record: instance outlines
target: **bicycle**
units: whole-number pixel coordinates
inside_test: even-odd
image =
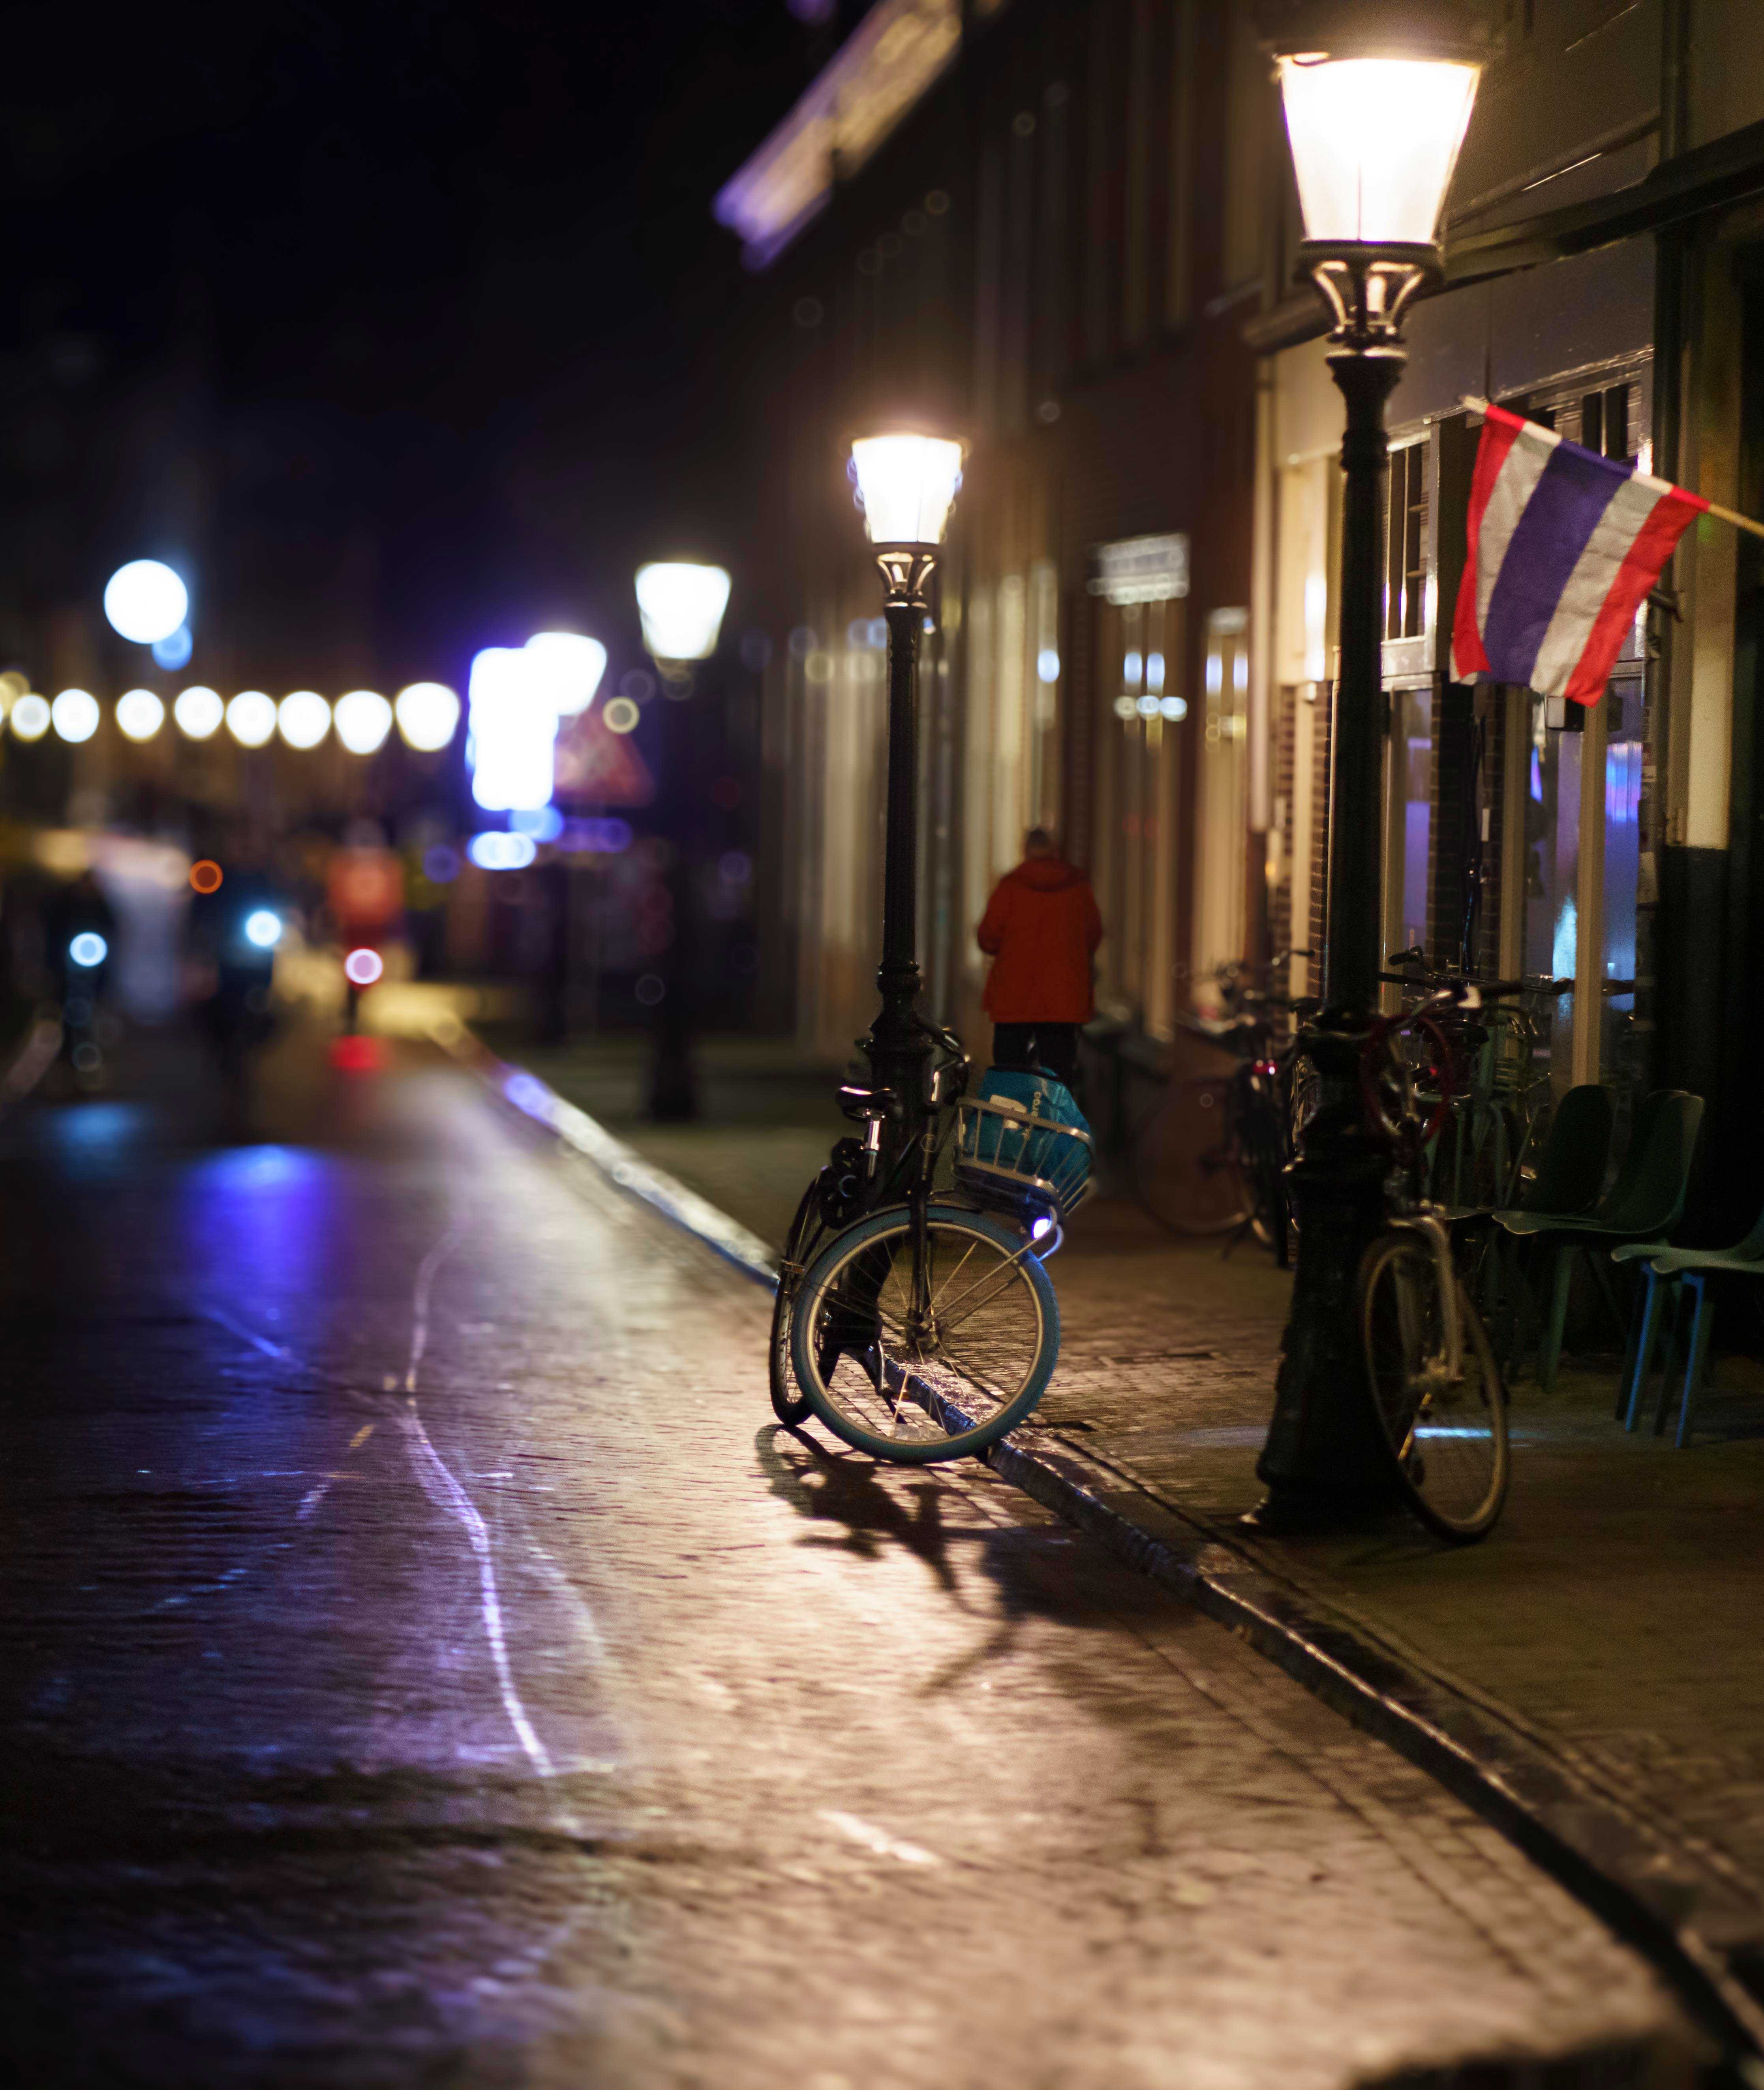
[[[1234,1011],[1221,1023],[1184,1014],[1177,1020],[1189,1034],[1235,1052],[1239,1064],[1228,1076],[1194,1076],[1176,1082],[1139,1133],[1132,1156],[1134,1193],[1150,1215],[1174,1232],[1194,1237],[1230,1232],[1234,1241],[1250,1232],[1286,1267],[1289,1257],[1291,1219],[1284,1172],[1291,1159],[1296,1082],[1303,1081],[1293,1042],[1280,1034],[1293,1008],[1281,999],[1243,987],[1237,967],[1222,974]]]
[[[1458,1211],[1509,1206],[1517,1202],[1534,1147],[1547,1127],[1551,1101],[1550,1075],[1540,1064],[1547,1034],[1527,1005],[1574,991],[1574,980],[1539,976],[1503,982],[1452,970],[1427,970],[1418,949],[1396,953],[1379,978],[1416,995],[1462,987],[1478,990],[1479,1005],[1448,1012],[1444,1026],[1470,1073],[1454,1097],[1449,1119],[1431,1154],[1431,1180],[1443,1202]]]
[[[1384,1188],[1388,1223],[1362,1256],[1357,1288],[1359,1322],[1373,1406],[1400,1493],[1421,1521],[1441,1538],[1461,1545],[1483,1537],[1499,1517],[1509,1476],[1507,1395],[1491,1341],[1456,1266],[1445,1211],[1425,1196],[1428,1148],[1447,1120],[1456,1086],[1455,1053],[1441,1017],[1481,1005],[1476,989],[1459,986],[1439,991],[1407,1013],[1375,1021],[1360,1052],[1360,1083],[1364,1121],[1391,1157]],[[1423,1049],[1419,1067],[1401,1047],[1405,1036]]]
[[[904,1122],[903,1099],[885,1086],[847,1083],[839,1090],[841,1109],[863,1128],[862,1140],[843,1140],[804,1197],[788,1238],[772,1324],[772,1399],[780,1420],[795,1426],[811,1413],[851,1447],[897,1464],[927,1464],[977,1453],[1021,1422],[1041,1399],[1058,1356],[1060,1323],[1056,1298],[1043,1262],[1059,1245],[1063,1220],[1088,1190],[1090,1139],[1076,1128],[994,1100],[964,1101],[969,1059],[953,1034],[922,1026],[943,1056],[931,1071],[929,1107],[922,1126],[884,1165],[884,1129]],[[939,1192],[936,1179],[953,1139],[954,1188]]]

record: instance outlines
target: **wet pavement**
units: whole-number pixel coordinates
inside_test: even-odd
[[[1485,1826],[1252,1654],[976,1467],[896,1474],[773,1427],[764,1395],[764,1296],[442,1067],[407,1053],[383,1073],[339,1073],[296,1039],[267,1075],[253,1141],[215,1144],[200,1078],[174,1040],[137,1061],[108,1099],[28,1107],[0,1128],[0,1318],[10,1366],[0,1395],[0,1889],[11,1948],[0,1967],[0,2059],[19,2078],[58,2083],[854,2085],[1337,2085],[1494,2054],[1649,2050],[1659,2083],[1689,2080],[1675,2010],[1639,1963]]]

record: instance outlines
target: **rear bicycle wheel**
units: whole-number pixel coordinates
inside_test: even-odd
[[[800,1288],[802,1269],[821,1231],[818,1182],[811,1182],[803,1196],[788,1232],[772,1308],[768,1357],[770,1399],[778,1421],[794,1428],[810,1413],[810,1404],[796,1382],[790,1357],[790,1334],[794,1300]]]
[[[1134,1188],[1138,1201],[1151,1215],[1173,1232],[1201,1237],[1237,1230],[1250,1217],[1253,1201],[1237,1136],[1231,1077],[1194,1078],[1176,1083],[1137,1137],[1132,1158]]]
[[[816,1416],[843,1441],[886,1461],[917,1464],[949,1460],[982,1451],[1032,1411],[1050,1378],[1059,1347],[1059,1314],[1053,1287],[1030,1241],[1000,1222],[973,1212],[934,1204],[927,1216],[927,1315],[914,1315],[913,1227],[906,1207],[888,1207],[837,1233],[805,1271],[791,1315],[791,1357],[797,1382]]]
[[[1253,1090],[1245,1100],[1241,1121],[1247,1176],[1254,1197],[1253,1232],[1259,1243],[1272,1250],[1278,1266],[1286,1268],[1289,1262],[1289,1211],[1284,1171],[1285,1161],[1277,1099],[1266,1090]]]
[[[1359,1295],[1368,1383],[1382,1438],[1403,1495],[1422,1523],[1449,1543],[1466,1544],[1485,1536],[1499,1517],[1508,1485],[1509,1463],[1506,1393],[1488,1335],[1460,1279],[1452,1276],[1461,1331],[1458,1369],[1452,1370],[1440,1269],[1425,1241],[1394,1231],[1373,1242],[1361,1267]]]

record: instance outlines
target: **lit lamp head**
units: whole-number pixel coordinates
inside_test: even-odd
[[[1491,53],[1486,24],[1459,0],[1328,0],[1298,11],[1273,44],[1306,238],[1300,253],[1333,312],[1336,340],[1360,351],[1397,353],[1403,312],[1415,294],[1440,272],[1439,221],[1482,71]]]
[[[646,564],[637,570],[635,583],[645,645],[665,679],[686,681],[686,664],[713,655],[731,590],[730,575],[720,566],[669,561]]]
[[[962,481],[964,445],[955,440],[903,430],[855,439],[852,443],[850,471],[890,602],[920,604]]]

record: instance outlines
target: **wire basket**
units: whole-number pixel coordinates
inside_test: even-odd
[[[1091,1192],[1092,1142],[1087,1131],[1037,1115],[1024,1105],[996,1097],[983,1100],[964,1100],[958,1105],[954,1172],[957,1185],[982,1204],[1022,1219],[1045,1216],[1063,1222]]]

